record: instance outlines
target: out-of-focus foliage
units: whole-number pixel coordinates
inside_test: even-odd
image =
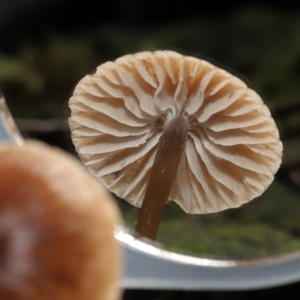
[[[14,94],[10,102],[25,103],[30,100],[35,102],[37,116],[57,117],[62,115],[61,109],[57,109],[54,105],[65,102],[77,81],[87,73],[93,71],[95,67],[105,61],[114,59],[125,54],[148,50],[167,49],[177,50],[182,53],[205,58],[246,79],[248,83],[258,89],[269,102],[275,104],[300,94],[300,15],[286,15],[281,12],[249,7],[241,11],[216,19],[198,19],[182,21],[173,24],[150,28],[137,28],[107,24],[100,27],[71,34],[47,33],[39,43],[32,43],[26,40],[21,42],[14,56],[6,56],[0,53],[0,83],[8,88],[8,93],[21,87],[22,93]],[[17,113],[21,116],[32,116],[33,112],[29,109]]]

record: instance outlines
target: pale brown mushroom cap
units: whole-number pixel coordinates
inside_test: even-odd
[[[137,207],[141,206],[159,141],[167,123],[183,111],[183,119],[188,125],[188,134],[184,151],[170,196],[170,200],[175,200],[187,213],[209,213],[237,207],[262,194],[270,184],[281,163],[282,145],[276,125],[260,96],[246,86],[241,80],[203,60],[185,56],[171,51],[158,51],[156,52],[144,52],[119,58],[114,62],[108,62],[99,66],[95,74],[86,76],[79,82],[69,103],[72,113],[69,119],[74,144],[80,157],[91,173],[100,179],[108,189]]]

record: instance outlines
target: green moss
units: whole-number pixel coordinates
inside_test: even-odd
[[[181,253],[190,254],[194,256],[208,257],[228,259],[238,259],[259,258],[283,254],[289,252],[300,250],[300,226],[299,217],[300,205],[299,196],[290,190],[279,182],[275,181],[273,185],[268,189],[264,195],[238,209],[234,209],[215,214],[203,215],[188,215],[176,204],[172,202],[167,205],[164,217],[161,223],[157,240],[164,248]],[[118,203],[123,212],[125,226],[133,231],[138,213],[138,209],[133,207],[122,199],[118,199]]]

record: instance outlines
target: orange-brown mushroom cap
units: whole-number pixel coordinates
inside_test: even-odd
[[[268,108],[257,94],[246,86],[241,80],[203,60],[186,56],[170,51],[159,51],[155,52],[143,52],[122,57],[113,62],[108,62],[99,66],[95,74],[85,76],[76,87],[69,103],[72,112],[69,122],[72,133],[72,138],[79,156],[90,171],[103,182],[105,186],[117,195],[134,205],[140,207],[142,203],[160,138],[169,122],[182,113],[182,120],[187,123],[188,129],[187,138],[175,181],[170,194],[170,200],[174,200],[188,213],[209,213],[239,206],[262,194],[272,181],[281,163],[282,147],[277,128]]]
[[[120,247],[114,236],[114,227],[120,220],[118,211],[109,195],[97,180],[83,168],[81,164],[69,155],[56,148],[37,142],[30,141],[21,146],[13,145],[0,145],[0,152],[0,299],[21,300],[46,299],[65,300],[116,300],[120,298],[119,280],[121,273],[121,262]]]

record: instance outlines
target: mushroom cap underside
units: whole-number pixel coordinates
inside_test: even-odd
[[[282,147],[278,130],[269,110],[258,94],[246,86],[241,80],[203,60],[169,51],[143,52],[122,57],[113,62],[108,62],[99,66],[94,74],[85,76],[77,85],[69,102],[71,113],[69,120],[73,142],[80,157],[86,166],[108,189],[137,207],[142,204],[160,138],[169,123],[180,115],[188,127],[187,137],[175,180],[170,195],[170,200],[175,200],[187,213],[209,213],[237,207],[262,194],[270,184],[281,163]]]

